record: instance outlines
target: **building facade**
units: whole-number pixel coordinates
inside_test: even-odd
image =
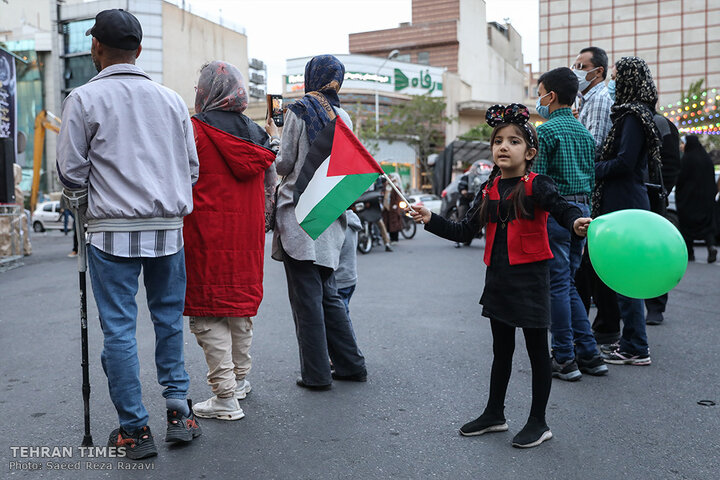
[[[349,34],[349,49],[351,53],[369,55],[386,58],[391,51],[397,49],[400,53],[397,59],[446,69],[443,92],[448,105],[447,116],[457,119],[446,128],[446,144],[484,120],[485,112],[492,104],[518,102],[525,98],[525,66],[523,60],[520,34],[510,25],[486,21],[485,0],[412,0],[412,21],[393,29]]]
[[[194,104],[194,89],[202,64],[219,59],[234,63],[248,80],[249,63],[247,52],[247,37],[241,27],[200,12],[183,9],[175,2],[163,0],[97,0],[93,1],[71,0],[8,0],[0,8],[0,40],[13,52],[28,59],[30,63],[22,77],[18,75],[18,88],[24,88],[18,99],[19,128],[24,129],[30,151],[26,152],[21,165],[28,174],[32,167],[32,140],[34,133],[34,118],[43,108],[60,116],[62,101],[72,89],[84,84],[97,73],[90,57],[91,37],[84,35],[93,24],[95,15],[104,9],[121,8],[128,10],[138,18],[143,28],[142,52],[136,63],[154,80],[178,92],[192,111]],[[55,170],[55,136],[51,134],[46,137],[44,171],[41,190],[50,192],[60,189]]]
[[[660,105],[677,104],[692,83],[702,79],[704,88],[720,88],[720,3],[716,0],[540,0],[540,70],[545,71],[557,67],[571,65],[581,49],[591,45],[605,49],[611,62],[617,61],[623,56],[637,56],[646,60],[651,68],[660,96]]]

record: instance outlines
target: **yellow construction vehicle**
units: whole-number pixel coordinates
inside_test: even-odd
[[[48,111],[42,110],[36,117],[35,121],[34,140],[34,155],[33,172],[30,202],[30,211],[34,213],[38,195],[43,153],[44,150],[46,130],[51,130],[57,134],[60,130],[61,119]]]

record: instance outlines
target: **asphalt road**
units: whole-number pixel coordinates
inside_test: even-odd
[[[146,475],[160,479],[226,478],[273,479],[397,478],[650,479],[712,479],[720,473],[720,312],[720,265],[706,265],[702,246],[679,286],[671,294],[665,325],[648,327],[653,365],[649,367],[611,366],[609,377],[586,377],[572,384],[554,380],[547,417],[555,438],[535,449],[513,450],[510,439],[524,424],[530,405],[530,367],[519,332],[506,406],[510,432],[469,438],[460,437],[456,429],[481,413],[486,399],[491,358],[491,332],[478,304],[483,282],[483,240],[468,248],[458,248],[421,230],[413,240],[400,242],[393,254],[378,248],[359,258],[360,282],[351,303],[351,315],[369,370],[367,384],[337,382],[329,392],[308,392],[294,385],[300,368],[282,265],[266,258],[265,298],[254,326],[252,392],[241,404],[247,417],[237,422],[202,420],[204,434],[187,447],[170,448],[164,443],[165,411],[153,365],[153,333],[146,306],[140,301],[138,337],[145,400],[160,456],[142,463],[153,470]],[[58,232],[34,236],[34,253],[24,267],[0,274],[0,410],[4,414],[0,439],[0,478],[138,478],[138,473],[118,469],[128,464],[116,459],[81,458],[78,449],[83,432],[77,275],[75,260],[66,257],[72,241]],[[90,296],[89,314],[92,434],[96,445],[103,445],[117,421],[99,360],[102,342],[94,302]],[[192,379],[189,395],[198,402],[210,396],[203,354],[186,327],[186,367]],[[72,458],[21,458],[20,446],[74,447]],[[80,471],[49,470],[47,461],[80,466]],[[39,471],[18,470],[18,463],[42,465]],[[110,471],[88,470],[87,460],[95,467],[110,466]],[[698,406],[699,400],[714,400],[718,406]]]

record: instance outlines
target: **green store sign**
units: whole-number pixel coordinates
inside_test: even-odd
[[[442,82],[433,82],[428,70],[418,72],[420,76],[409,79],[400,69],[396,68],[394,70],[394,80],[395,78],[394,87],[395,91],[400,91],[408,87],[417,88],[428,90],[427,93],[431,93],[436,90],[442,91]]]

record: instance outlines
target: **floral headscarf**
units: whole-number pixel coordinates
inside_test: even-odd
[[[221,61],[214,61],[202,67],[198,83],[195,101],[195,109],[196,113],[218,110],[241,113],[247,108],[248,98],[245,81],[240,71],[232,64]]]

